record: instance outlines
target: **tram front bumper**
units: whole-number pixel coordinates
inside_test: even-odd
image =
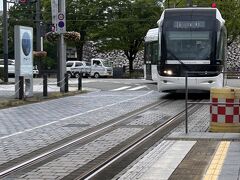
[[[221,73],[220,75],[213,77],[188,77],[187,80],[187,88],[190,90],[199,90],[210,91],[211,87],[222,87],[223,85],[223,76]],[[159,80],[158,81],[158,90],[161,92],[175,91],[180,90],[184,90],[185,92],[186,86],[185,81],[186,81],[185,77],[170,77],[160,76]]]

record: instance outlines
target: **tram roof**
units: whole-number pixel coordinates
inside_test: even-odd
[[[157,28],[152,28],[154,29],[149,29],[145,37],[145,42],[157,41],[158,39],[158,33],[159,29]]]
[[[157,23],[159,25],[160,25],[164,18],[167,17],[174,15],[180,16],[184,14],[185,15],[194,15],[192,14],[199,15],[210,15],[215,16],[223,25],[225,22],[225,21],[222,17],[220,11],[216,8],[207,8],[196,7],[192,8],[173,8],[165,9],[162,14],[161,17]]]

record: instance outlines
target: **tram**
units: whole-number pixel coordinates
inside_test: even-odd
[[[157,82],[157,74],[158,76],[157,69],[157,63],[159,46],[158,45],[158,39],[159,29],[157,28],[152,28],[154,29],[149,29],[145,37],[144,42],[144,79],[148,80],[152,80]]]
[[[225,21],[217,8],[175,8],[173,9],[167,9],[163,12],[159,21],[158,20],[159,32],[159,53],[157,71],[158,69],[158,90],[162,92],[170,92],[174,91],[176,92],[185,90],[185,76],[188,76],[188,89],[194,92],[198,90],[204,90],[209,91],[211,87],[223,87],[225,75],[221,72],[225,71],[225,63],[227,38],[227,34],[225,26]]]

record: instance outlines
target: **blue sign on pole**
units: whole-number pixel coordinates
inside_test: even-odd
[[[57,33],[65,33],[66,31],[65,15],[65,14],[61,12],[59,12],[57,18]]]

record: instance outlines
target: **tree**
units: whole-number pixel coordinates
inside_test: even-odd
[[[97,28],[102,21],[104,17],[104,12],[106,5],[108,1],[106,0],[94,1],[96,0],[67,0],[66,3],[66,19],[67,31],[75,31],[80,33],[80,41],[69,43],[67,44],[75,46],[77,50],[77,56],[78,60],[82,60],[82,56],[83,46],[85,42],[91,39],[91,33],[97,32]],[[42,3],[44,9],[43,16],[45,20],[48,24],[51,24],[51,5],[49,0],[43,0]]]
[[[3,57],[3,30],[2,32],[3,28],[2,30],[3,25],[2,27],[3,21],[3,19],[1,15],[0,18],[0,28],[1,26],[0,33],[0,57]]]
[[[27,26],[34,27],[34,13],[32,12],[35,12],[33,4],[16,4],[12,6],[11,6],[8,13],[9,13],[8,28],[8,34],[9,58],[14,58],[14,26],[17,25]]]
[[[156,5],[152,0],[139,0],[133,1],[129,0],[115,1],[113,0],[106,10],[106,14],[107,18],[101,27],[95,38],[97,37],[99,41],[99,48],[102,50],[107,50],[107,51],[116,49],[123,50],[125,54],[129,61],[129,69],[131,73],[133,70],[133,62],[139,50],[141,50],[144,38],[146,33],[149,29],[157,26],[157,21],[160,17],[161,12],[161,8]]]

